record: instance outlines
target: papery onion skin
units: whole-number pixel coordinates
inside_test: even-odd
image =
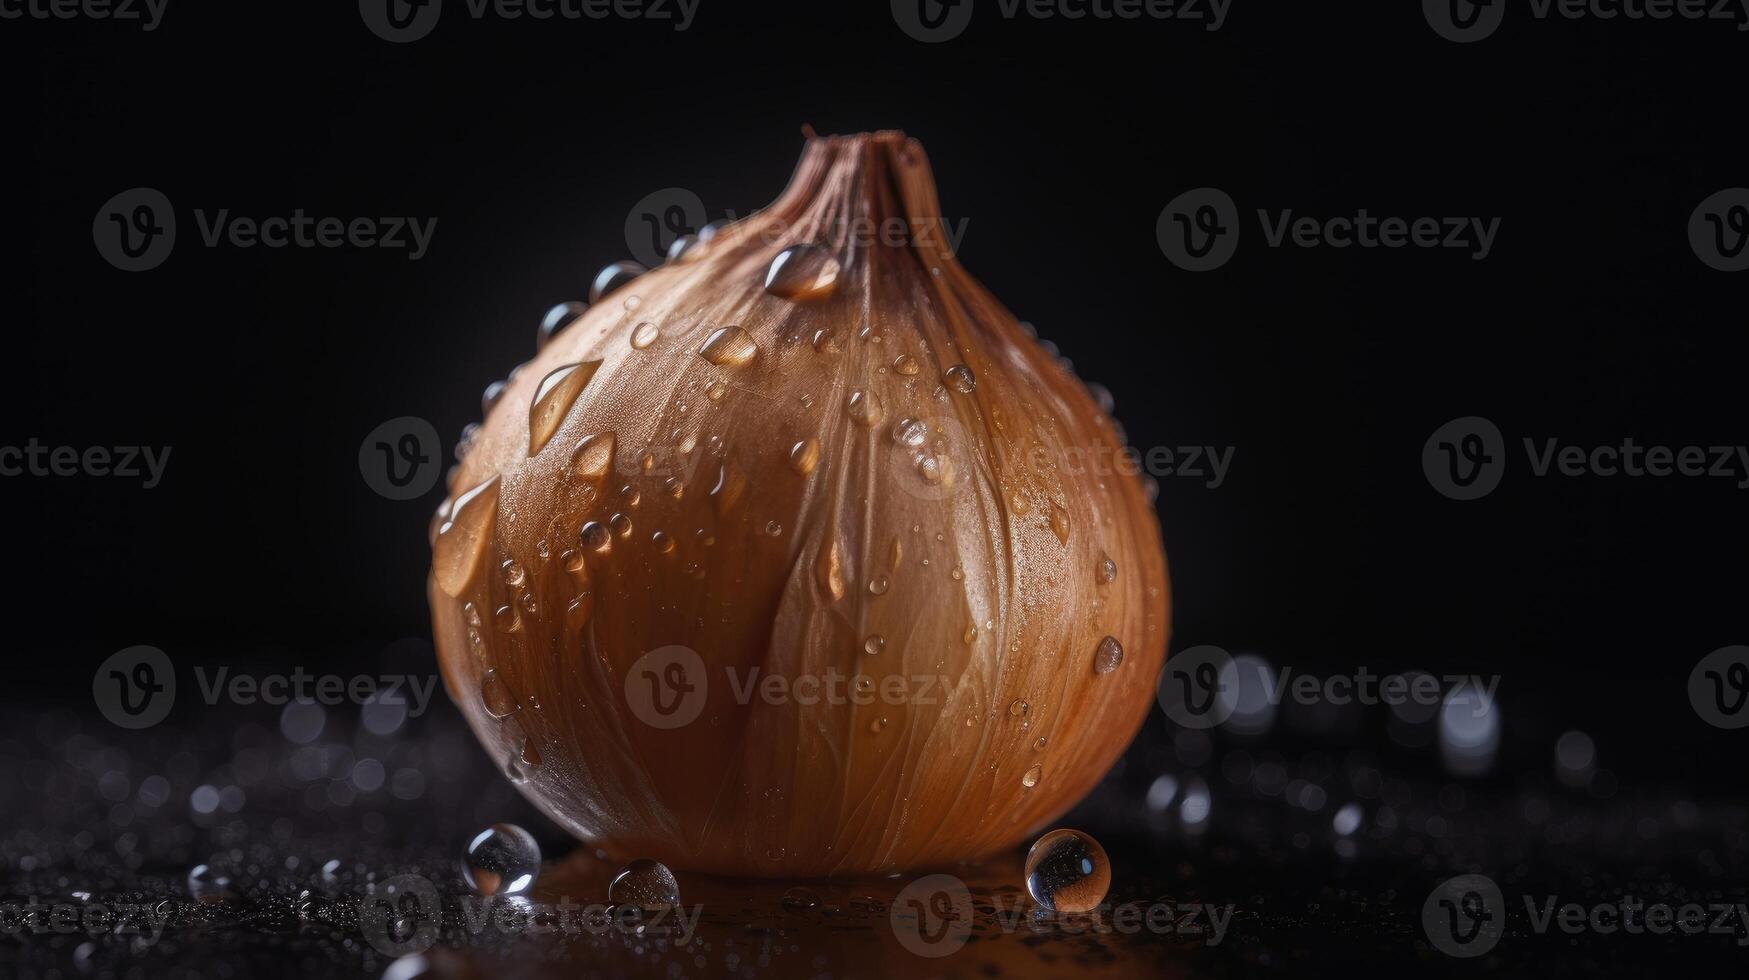
[[[496,508],[469,507],[480,537],[438,534],[430,595],[444,682],[483,744],[517,776],[520,790],[571,833],[609,851],[703,872],[797,876],[886,872],[952,864],[1014,846],[1083,797],[1122,752],[1150,708],[1168,633],[1168,581],[1157,521],[1137,477],[1121,465],[1119,434],[1080,381],[1048,355],[949,253],[929,168],[916,141],[891,132],[811,139],[790,186],[773,205],[604,297],[510,379],[450,484],[455,498],[495,478]],[[696,652],[707,672],[695,721],[669,730],[648,725],[628,706],[627,675],[647,652],[676,645]],[[544,379],[566,365],[601,362],[551,436],[531,454],[530,410]],[[827,254],[791,256],[790,282],[766,289],[778,254],[802,246]],[[1121,664],[1101,674],[1095,656],[1106,636],[1121,644]],[[780,676],[788,694],[770,700],[761,686]],[[851,680],[858,672],[874,681],[871,704]],[[646,322],[658,336],[640,348],[630,338]],[[506,689],[519,707],[500,716]],[[827,681],[810,699],[808,676]],[[830,697],[834,673],[847,697]]]

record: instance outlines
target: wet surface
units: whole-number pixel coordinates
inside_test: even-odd
[[[1295,757],[1237,748],[1192,766],[1154,754],[1130,761],[1061,824],[1090,831],[1111,855],[1112,885],[1104,903],[1087,915],[1051,915],[1026,894],[1020,852],[993,861],[867,880],[738,880],[677,872],[679,909],[610,907],[609,883],[636,855],[609,855],[557,836],[489,763],[445,704],[421,719],[292,706],[268,726],[254,713],[228,723],[127,734],[55,713],[10,718],[0,743],[0,796],[6,812],[0,971],[26,977],[394,976],[514,977],[1231,976],[1380,966],[1429,974],[1667,975],[1672,969],[1741,963],[1749,952],[1743,806],[1526,783],[1508,792],[1458,781],[1402,779],[1368,756],[1310,749]],[[467,843],[499,820],[532,829],[547,857],[537,881],[521,894],[481,898],[465,882]],[[1705,931],[1564,929],[1546,910],[1571,903],[1619,908],[1622,902],[1705,908]],[[1476,935],[1496,945],[1474,960],[1446,955],[1432,939],[1443,920],[1467,933],[1471,912],[1493,924]],[[1461,874],[1485,874],[1501,896],[1439,906],[1436,885]],[[1275,767],[1300,775],[1277,787]]]

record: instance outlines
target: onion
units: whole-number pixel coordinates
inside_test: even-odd
[[[549,335],[535,359],[513,374],[468,445],[438,518],[429,591],[445,684],[476,733],[530,799],[576,836],[610,851],[697,871],[794,876],[883,872],[963,861],[1010,847],[1053,820],[1092,788],[1130,740],[1150,707],[1168,630],[1168,586],[1157,521],[1116,428],[1084,386],[961,267],[947,246],[930,170],[918,142],[886,132],[810,140],[790,186],[770,208],[691,242],[655,271],[617,265],[597,279],[596,304]]]

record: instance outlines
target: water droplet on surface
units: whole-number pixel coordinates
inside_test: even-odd
[[[955,364],[945,371],[947,383],[956,391],[963,394],[968,394],[974,391],[976,387],[976,378],[972,370],[964,364]]]
[[[541,854],[537,843],[529,832],[515,824],[497,823],[478,833],[467,846],[464,873],[468,884],[477,893],[484,896],[520,894],[530,888],[540,871]]]
[[[611,546],[611,534],[607,528],[598,522],[592,521],[584,523],[580,531],[580,543],[587,549],[600,553],[607,552]]]
[[[536,350],[542,349],[560,332],[580,318],[588,309],[587,304],[573,301],[556,305],[546,312],[537,331]]]
[[[791,910],[800,911],[816,908],[821,904],[820,896],[810,888],[799,886],[795,886],[786,890],[782,897],[782,903],[784,907]]]
[[[190,897],[202,903],[211,903],[221,901],[232,896],[232,880],[229,875],[206,864],[199,864],[190,870],[187,877],[187,886]]]
[[[1115,561],[1107,554],[1102,553],[1101,558],[1096,567],[1096,578],[1099,584],[1109,584],[1117,578],[1118,570]]]
[[[609,525],[614,533],[623,538],[629,536],[633,529],[632,521],[624,513],[614,513],[609,520]]]
[[[863,646],[864,651],[869,655],[878,655],[884,650],[885,644],[885,638],[879,634],[872,634],[865,639]]]
[[[573,475],[586,480],[601,480],[612,470],[616,447],[616,437],[612,431],[587,436],[580,440],[573,453],[571,468]]]
[[[1070,536],[1071,522],[1068,510],[1063,506],[1052,500],[1049,521],[1050,528],[1061,544],[1066,545]]]
[[[1094,669],[1096,673],[1107,674],[1116,670],[1123,660],[1123,652],[1121,646],[1115,638],[1108,635],[1103,638],[1097,646],[1094,657]]]
[[[675,550],[675,543],[672,537],[663,531],[656,531],[652,536],[652,545],[658,552],[666,554],[671,553]]]
[[[876,595],[882,595],[886,593],[890,586],[890,581],[887,575],[883,574],[878,574],[869,581],[867,588],[870,593]]]
[[[495,521],[498,500],[499,478],[495,476],[456,499],[448,521],[440,527],[433,550],[433,571],[439,585],[450,597],[460,597],[482,563]]]
[[[542,381],[532,403],[529,420],[530,436],[528,455],[532,456],[538,453],[556,432],[578,397],[603,362],[596,360],[561,367],[548,374]]]
[[[513,588],[521,587],[526,581],[526,572],[522,565],[513,558],[504,562],[502,566],[506,584]]]
[[[625,866],[613,879],[607,892],[610,904],[649,909],[677,908],[680,903],[678,885],[673,873],[664,865],[651,859],[638,859]]]
[[[835,536],[828,536],[822,543],[816,569],[818,580],[822,589],[831,600],[842,599],[846,591],[844,565],[841,546]]]
[[[877,424],[884,413],[877,395],[858,388],[851,392],[847,400],[847,409],[852,419],[862,426],[868,427]]]
[[[765,282],[766,291],[774,295],[791,300],[809,300],[825,297],[833,291],[841,271],[841,264],[825,249],[816,245],[804,244],[787,248],[778,254],[769,266]]]
[[[842,343],[836,331],[828,328],[824,328],[816,331],[812,339],[812,344],[816,351],[823,354],[833,354],[842,352]]]
[[[675,262],[685,257],[699,242],[698,236],[690,234],[685,234],[677,237],[670,246],[666,254],[666,261]]]
[[[498,677],[498,670],[486,670],[486,674],[479,681],[479,699],[486,707],[486,714],[490,714],[491,718],[506,718],[521,708],[509,684],[504,684],[504,677]]]
[[[963,642],[969,646],[976,640],[978,633],[978,629],[976,624],[969,624],[966,628],[962,636]]]
[[[758,348],[752,337],[741,326],[731,325],[717,329],[709,336],[699,350],[699,356],[715,366],[739,366],[750,362],[758,352]]]
[[[601,298],[630,283],[647,270],[637,262],[621,261],[606,266],[600,270],[592,282],[589,297],[591,303],[599,302]]]
[[[1042,764],[1033,764],[1023,775],[1021,779],[1023,786],[1030,788],[1036,786],[1042,777]]]
[[[638,324],[634,329],[630,337],[630,344],[635,349],[641,350],[646,349],[658,340],[660,336],[660,330],[654,323],[646,321]]]
[[[520,615],[516,608],[510,605],[504,605],[497,608],[494,615],[495,626],[501,632],[507,634],[517,632],[522,626]]]
[[[481,404],[482,418],[489,416],[492,410],[500,401],[508,385],[503,381],[494,381],[486,387],[482,395]]]
[[[819,443],[814,439],[810,438],[795,443],[789,455],[791,467],[798,473],[805,476],[811,474],[818,462],[820,451]]]
[[[895,372],[904,376],[916,376],[920,370],[920,365],[916,358],[909,354],[901,354],[894,361],[892,367]]]
[[[913,448],[921,447],[928,438],[928,427],[925,422],[911,418],[904,418],[895,423],[892,434],[894,441],[899,444]]]
[[[1058,829],[1045,834],[1030,847],[1025,863],[1025,877],[1028,891],[1040,906],[1051,911],[1074,914],[1086,913],[1098,907],[1109,889],[1111,874],[1109,861],[1102,847],[1090,835],[1071,829]]]
[[[729,388],[727,384],[717,379],[713,379],[705,386],[705,393],[708,399],[713,402],[719,402],[727,395]]]
[[[769,536],[776,537],[781,535],[783,530],[782,525],[778,522],[774,520],[767,522],[763,531]]]
[[[1035,751],[1041,751],[1047,746],[1047,738],[1041,735],[1038,739],[1036,739],[1033,746]]]

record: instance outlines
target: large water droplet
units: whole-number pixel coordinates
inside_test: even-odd
[[[1071,521],[1069,513],[1065,507],[1053,500],[1051,504],[1049,519],[1050,528],[1061,544],[1067,545],[1071,529]]]
[[[447,522],[440,527],[433,551],[433,571],[439,585],[450,597],[459,597],[466,588],[481,564],[494,527],[498,500],[499,478],[495,476],[456,499]]]
[[[588,309],[587,304],[579,302],[565,302],[552,307],[544,316],[537,331],[537,350],[542,349],[560,332],[580,318]]]
[[[905,376],[913,376],[919,374],[920,366],[916,358],[909,354],[900,354],[893,363],[893,369],[899,374]]]
[[[651,346],[660,337],[660,330],[654,323],[646,321],[638,324],[633,331],[630,338],[630,344],[635,349],[642,350]]]
[[[699,350],[699,355],[711,364],[719,366],[739,366],[750,362],[757,353],[758,348],[752,337],[740,326],[730,325],[718,329],[709,336]]]
[[[605,478],[612,469],[616,448],[616,436],[612,431],[586,436],[580,441],[573,452],[571,471],[575,476],[587,480],[596,481]]]
[[[584,523],[580,531],[580,542],[584,548],[599,553],[604,553],[611,549],[612,536],[606,526],[594,521]]]
[[[229,874],[206,864],[199,864],[190,870],[187,877],[187,886],[190,896],[200,903],[211,903],[220,901],[233,896],[232,887],[233,882]]]
[[[865,639],[863,646],[865,653],[872,656],[880,654],[884,649],[886,640],[879,634],[872,634]]]
[[[851,392],[847,400],[847,409],[852,419],[864,427],[873,426],[879,422],[883,413],[880,401],[874,393],[859,388]]]
[[[1023,775],[1021,779],[1023,786],[1030,788],[1036,786],[1042,777],[1042,764],[1033,764]]]
[[[610,884],[608,892],[609,902],[614,905],[650,909],[677,908],[680,903],[678,884],[672,872],[664,865],[654,860],[638,859],[630,863],[617,874]]]
[[[481,683],[481,694],[482,702],[488,713],[495,718],[503,718],[518,711],[520,707],[518,699],[495,670],[488,669],[483,676]]]
[[[503,381],[494,381],[486,387],[482,395],[481,404],[482,418],[489,416],[492,410],[501,399],[508,385]]]
[[[648,270],[636,262],[623,261],[611,264],[601,269],[592,282],[589,299],[591,303],[599,302],[601,298],[631,282]]]
[[[1102,554],[1096,568],[1096,578],[1099,584],[1109,584],[1117,578],[1118,570],[1115,561],[1107,554]]]
[[[947,369],[946,376],[948,383],[954,390],[967,395],[976,389],[976,378],[972,370],[964,364],[956,364]]]
[[[774,295],[793,300],[807,300],[821,298],[833,292],[841,270],[840,262],[825,249],[815,245],[804,244],[787,248],[775,257],[766,274],[765,289]]]
[[[925,422],[911,418],[904,418],[895,423],[892,434],[896,443],[912,448],[920,448],[928,438],[928,427]]]
[[[539,452],[558,429],[578,397],[603,362],[598,360],[569,365],[554,370],[542,380],[531,406],[529,422],[530,434],[528,455],[532,456]]]
[[[1094,668],[1096,673],[1105,674],[1113,672],[1122,663],[1123,653],[1121,646],[1114,637],[1107,635],[1097,645],[1094,658]]]
[[[1102,847],[1091,836],[1072,829],[1058,829],[1045,834],[1029,848],[1025,864],[1025,877],[1029,893],[1040,906],[1051,911],[1074,914],[1086,913],[1098,907],[1109,889],[1111,873],[1109,861]]]
[[[739,501],[745,489],[746,480],[739,468],[726,459],[720,466],[717,478],[709,494],[718,515],[723,516],[732,510]]]
[[[820,447],[818,441],[812,438],[795,443],[789,455],[791,467],[798,473],[805,476],[811,474],[819,461]]]
[[[843,599],[846,589],[846,578],[841,547],[835,535],[828,535],[822,544],[817,567],[818,578],[823,591],[833,600]]]
[[[464,873],[470,887],[484,896],[520,894],[530,888],[539,873],[541,856],[538,844],[529,832],[514,824],[497,823],[477,834],[467,846]]]

